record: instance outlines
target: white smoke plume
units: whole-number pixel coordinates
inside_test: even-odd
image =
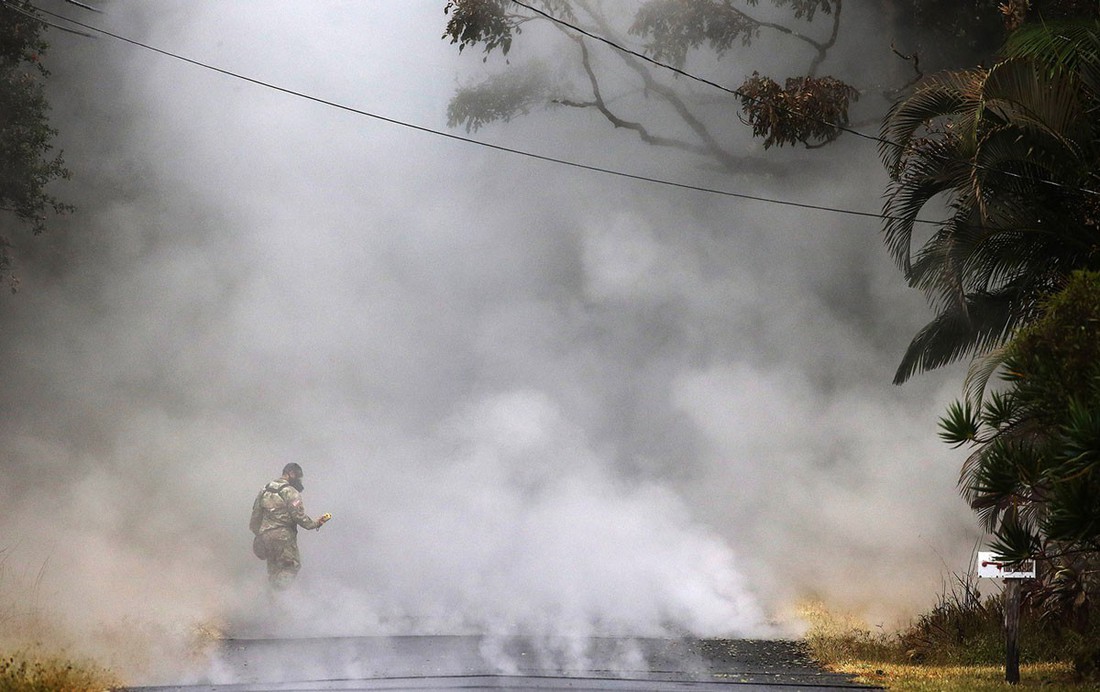
[[[929,316],[885,255],[875,221],[714,197],[569,169],[435,137],[287,96],[103,37],[92,40],[54,32],[49,60],[54,119],[74,181],[56,190],[80,209],[46,236],[26,242],[20,293],[2,298],[0,459],[7,481],[5,590],[17,601],[28,587],[97,655],[115,656],[118,641],[185,643],[205,623],[238,635],[480,633],[756,636],[790,632],[789,607],[811,597],[893,624],[934,598],[944,571],[962,570],[975,539],[972,519],[954,489],[958,460],[935,439],[935,419],[957,389],[958,371],[932,374],[898,389],[889,382],[906,341]],[[105,14],[82,17],[126,36],[311,95],[441,130],[449,94],[486,67],[440,40],[443,2],[101,2]],[[514,147],[632,171],[696,180],[753,194],[874,210],[885,180],[872,145],[846,139],[820,152],[775,152],[793,168],[787,177],[712,177],[687,157],[648,148],[594,118],[553,111],[476,134]],[[300,535],[304,566],[289,615],[271,616],[246,524],[253,496],[289,460],[304,465],[306,510],[336,516],[322,531]],[[152,677],[159,650],[133,665]]]

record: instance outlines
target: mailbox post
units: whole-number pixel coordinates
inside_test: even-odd
[[[992,552],[978,552],[978,573],[979,577],[1004,579],[1005,681],[1011,684],[1019,684],[1019,650],[1018,646],[1020,595],[1021,580],[1036,577],[1034,560],[1013,564],[1011,571],[1005,567],[1009,564]]]

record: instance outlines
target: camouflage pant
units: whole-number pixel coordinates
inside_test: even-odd
[[[294,580],[301,567],[299,551],[297,545],[297,532],[289,528],[277,528],[265,532],[261,534],[266,553],[267,568],[269,580],[273,588],[281,590],[287,588]]]

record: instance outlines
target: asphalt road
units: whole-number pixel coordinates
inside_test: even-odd
[[[798,643],[790,641],[598,638],[454,636],[409,636],[290,639],[227,639],[222,642],[209,672],[201,679],[182,685],[130,688],[147,692],[174,690],[193,692],[271,692],[379,690],[644,690],[659,692],[674,690],[797,691],[860,688],[844,676],[828,673],[815,666]]]

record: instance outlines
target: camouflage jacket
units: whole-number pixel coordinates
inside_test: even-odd
[[[315,521],[305,513],[300,493],[284,479],[280,478],[267,484],[259,493],[254,501],[250,523],[250,529],[256,535],[275,528],[287,528],[296,531],[298,526],[308,529],[318,529],[322,522]]]

